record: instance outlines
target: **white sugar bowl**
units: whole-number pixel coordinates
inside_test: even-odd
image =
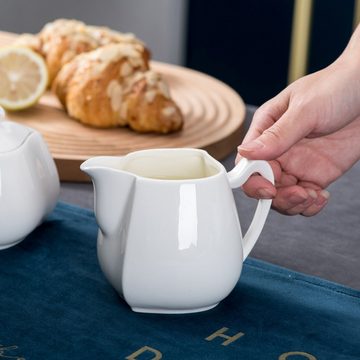
[[[5,119],[4,111],[0,108],[0,250],[16,245],[35,229],[53,209],[58,199],[60,188],[59,178],[55,164],[45,142],[38,131]]]

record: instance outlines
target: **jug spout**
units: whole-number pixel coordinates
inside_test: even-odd
[[[94,207],[96,219],[99,227],[105,237],[111,237],[119,233],[120,229],[126,229],[132,207],[136,176],[132,174],[121,170],[122,157],[101,156],[88,159],[79,168],[91,177],[94,187],[94,194],[95,202]]]

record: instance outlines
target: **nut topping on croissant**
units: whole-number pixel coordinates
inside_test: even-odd
[[[111,44],[97,49],[97,50],[80,55],[61,69],[53,84],[53,89],[70,115],[81,122],[90,125],[98,127],[109,127],[129,125],[133,129],[140,132],[155,132],[166,133],[178,130],[182,127],[182,117],[179,109],[174,102],[170,99],[168,90],[160,75],[148,70],[148,64],[142,48],[128,44]]]

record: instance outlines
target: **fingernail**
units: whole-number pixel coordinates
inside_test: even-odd
[[[269,190],[265,188],[262,188],[257,191],[260,198],[265,199],[272,199],[274,197],[273,193]]]
[[[309,196],[313,199],[317,199],[318,197],[318,196],[315,190],[310,189],[309,191],[308,189],[308,192]]]
[[[322,190],[320,193],[320,195],[326,199],[329,199],[330,195],[330,193],[326,190]]]
[[[264,147],[265,145],[262,143],[258,141],[253,141],[248,143],[240,145],[238,148],[239,151],[253,151],[258,150]]]
[[[329,196],[330,198],[330,193],[328,191],[324,190],[322,190],[319,194],[322,196],[318,196],[317,201],[316,199],[315,203],[317,206],[321,206],[328,202]]]

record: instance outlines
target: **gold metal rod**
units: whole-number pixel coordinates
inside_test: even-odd
[[[309,50],[309,44],[311,28],[312,18],[313,0],[295,0],[293,19],[291,39],[290,59],[289,64],[288,83],[290,83],[306,74],[307,70]]]
[[[355,30],[360,21],[360,2],[359,0],[355,0],[354,2],[353,25],[353,29]]]

